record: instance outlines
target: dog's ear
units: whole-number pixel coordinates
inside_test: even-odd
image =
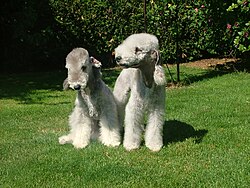
[[[93,67],[97,68],[101,68],[102,65],[100,61],[99,61],[93,57],[91,55],[90,59],[90,63],[91,62]]]
[[[155,67],[154,76],[154,80],[157,86],[158,85],[164,85],[165,87],[166,83],[166,79],[165,72],[163,67],[159,65],[156,65]]]
[[[151,52],[151,56],[154,61],[154,64],[157,65],[161,65],[160,57],[160,53],[159,50],[152,50]]]
[[[63,83],[63,90],[67,90],[70,89],[69,85],[68,78],[66,78]]]
[[[90,57],[90,61],[92,64],[93,70],[92,68],[95,79],[97,79],[101,78],[102,74],[101,73],[101,66],[102,66],[101,62],[94,58],[95,57]]]

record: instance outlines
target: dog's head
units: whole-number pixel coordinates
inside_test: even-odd
[[[75,90],[84,90],[87,86],[90,78],[94,76],[93,71],[93,67],[98,69],[101,67],[101,63],[94,58],[93,57],[89,57],[89,55],[88,51],[83,48],[75,48],[67,55],[66,60],[66,66],[65,66],[68,70],[68,75],[67,80],[63,81],[68,83],[64,83],[64,86],[68,85],[71,88]],[[65,86],[64,89],[66,88]]]
[[[126,68],[138,68],[141,70],[144,82],[147,87],[151,88],[154,81],[158,85],[164,85],[165,81],[163,80],[165,79],[164,70],[160,68],[160,53],[158,49],[159,45],[158,40],[154,35],[143,33],[135,34],[130,36],[120,45],[115,49],[115,61],[120,65]]]
[[[151,62],[154,66],[157,62],[158,64],[159,57],[159,53],[158,48],[159,44],[158,43],[158,39],[153,35],[148,34],[144,33],[139,33],[141,34],[133,34],[123,41],[123,43],[118,46],[115,50],[115,61],[120,65],[126,68],[132,67],[133,68],[137,68],[141,66],[145,61],[147,62]]]

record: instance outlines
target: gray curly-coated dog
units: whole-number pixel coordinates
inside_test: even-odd
[[[123,41],[115,50],[115,59],[118,64],[125,67],[120,74],[116,81],[114,89],[114,94],[118,107],[119,120],[121,124],[125,123],[125,131],[123,144],[126,150],[131,150],[139,148],[142,139],[141,136],[144,129],[144,122],[145,114],[147,114],[147,124],[145,130],[145,144],[151,151],[159,151],[163,145],[163,127],[165,120],[165,86],[166,82],[164,70],[160,64],[159,60],[160,56],[158,39],[153,35],[143,33],[138,34],[133,34]]]
[[[65,89],[69,87],[77,91],[77,95],[73,111],[69,117],[70,133],[59,138],[59,143],[61,144],[72,143],[75,148],[85,148],[90,142],[91,138],[98,138],[105,146],[116,146],[120,145],[120,127],[118,121],[117,107],[112,93],[102,80],[100,69],[101,63],[94,58],[89,56],[88,51],[82,48],[75,48],[66,56],[66,67],[68,70],[68,76],[63,84]]]

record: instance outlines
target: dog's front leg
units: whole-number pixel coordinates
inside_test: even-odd
[[[130,151],[131,150],[136,149],[140,147],[141,140],[141,136],[143,129],[144,111],[143,107],[143,103],[142,99],[139,98],[138,95],[132,93],[128,103],[125,110],[125,127],[124,140],[123,144],[126,150]]]
[[[130,96],[130,89],[131,91],[130,84],[130,80],[127,79],[130,78],[131,74],[135,73],[133,72],[131,73],[130,71],[125,69],[125,70],[122,71],[118,77],[115,83],[113,94],[117,105],[118,117],[119,121],[119,125],[122,127],[124,123],[125,113],[125,108]]]
[[[83,110],[81,107],[77,106],[76,106],[73,111],[69,118],[69,122],[71,129],[69,134],[61,137],[59,139],[59,143],[62,144],[68,143],[72,143],[75,148],[84,148],[89,144],[91,135],[91,126],[93,122]]]
[[[158,151],[162,148],[163,144],[163,126],[165,122],[165,87],[163,86],[157,86],[153,94],[150,98],[149,105],[148,123],[147,124],[145,134],[145,145],[152,151]]]
[[[90,143],[91,135],[91,129],[93,121],[86,115],[82,114],[78,114],[77,118],[74,121],[75,124],[73,126],[75,127],[74,130],[72,130],[74,137],[73,136],[73,141],[72,143],[74,147],[79,149],[84,148]]]
[[[69,117],[69,121],[70,133],[66,135],[64,135],[60,137],[59,138],[59,143],[63,145],[64,144],[71,143],[73,142],[73,138],[75,137],[76,130],[75,132],[77,122],[75,120],[77,119],[79,111],[77,108],[78,107],[75,107],[72,112],[70,116]]]
[[[164,117],[164,113],[161,112],[153,109],[149,114],[148,119],[148,123],[146,127],[145,136],[145,143],[146,147],[153,151],[157,152],[158,151],[162,148],[163,144],[163,131]]]
[[[104,145],[114,147],[119,146],[121,141],[120,130],[120,126],[118,122],[118,117],[116,108],[115,104],[110,104],[110,106],[105,107],[105,112],[104,110],[100,118],[100,140]]]

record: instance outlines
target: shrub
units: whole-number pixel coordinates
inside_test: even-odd
[[[166,62],[174,62],[176,58],[176,40],[178,40],[180,51],[179,53],[184,61],[210,56],[212,54],[221,55],[230,51],[232,45],[224,27],[226,15],[226,9],[232,1],[222,2],[218,2],[203,0],[197,1],[185,0],[187,1],[154,0],[147,3],[148,32],[157,35],[160,41],[163,57]],[[72,42],[70,46],[82,46],[88,49],[93,54],[98,56],[98,54],[102,56],[106,54],[110,56],[115,47],[125,38],[130,34],[144,31],[143,8],[143,1],[101,0],[86,0],[83,4],[80,0],[76,1],[66,0],[61,1],[57,0],[50,0],[50,5],[52,6],[56,20],[68,33],[71,37]]]
[[[231,14],[235,15],[235,18],[232,23],[228,23],[227,25],[227,29],[229,33],[230,32],[234,39],[234,44],[235,46],[239,51],[244,53],[245,52],[250,51],[250,23],[249,19],[250,9],[250,4],[248,0],[238,0],[237,3],[232,3],[232,5],[228,7],[227,11],[233,13]]]
[[[52,13],[48,5],[48,1],[28,0],[11,0],[3,2],[0,8],[1,12],[1,20],[0,18],[1,27],[0,31],[1,33],[0,37],[1,57],[2,61],[0,62],[1,66],[1,71],[19,71],[23,72],[36,70],[40,71],[44,69],[46,70],[60,67],[60,62],[58,61],[60,54],[57,49],[61,47],[57,34],[58,28],[53,18]]]
[[[50,4],[54,11],[55,18],[68,33],[70,33],[71,39],[73,41],[71,45],[72,47],[81,46],[87,48],[90,52],[92,54],[99,57],[105,56],[105,60],[107,56],[107,53],[110,58],[111,53],[118,44],[125,38],[132,33],[138,32],[142,32],[143,26],[143,11],[140,7],[142,6],[140,1],[136,1],[132,2],[128,1],[104,0],[98,0],[94,1],[90,0],[81,1],[59,0],[50,0]],[[106,64],[107,67],[107,61]]]
[[[176,41],[178,41],[180,51],[178,52],[183,61],[206,57],[213,55],[222,55],[229,54],[232,50],[232,41],[224,26],[228,15],[226,9],[233,1],[221,2],[215,2],[211,0],[205,0],[195,1],[187,0],[183,1],[163,0],[154,0],[147,3],[147,14],[148,32],[157,35],[160,41],[163,59],[167,62],[174,62],[176,58]],[[50,0],[50,4],[53,8],[55,17],[57,21],[69,34],[72,42],[70,46],[82,46],[88,49],[94,55],[104,56],[107,60],[106,54],[110,57],[113,50],[122,40],[131,34],[144,31],[143,8],[143,1],[101,0],[92,1],[88,0],[83,2],[79,0],[75,1],[65,0],[61,1],[55,0]]]
[[[66,54],[73,48],[81,46],[87,48],[91,55],[95,56],[102,61],[105,67],[114,65],[112,62],[112,52],[120,42],[133,33],[144,32],[143,1],[121,0],[73,0],[49,0],[43,1],[19,0],[17,1],[11,0],[3,3],[0,9],[3,15],[0,20],[1,26],[1,39],[0,43],[3,50],[1,51],[2,61],[1,67],[5,68],[20,67],[25,67],[30,70],[35,69],[57,67],[63,67]],[[224,1],[202,0],[197,1],[187,0],[151,0],[147,2],[147,24],[148,32],[154,34],[159,38],[161,51],[164,62],[176,62],[177,54],[181,61],[186,61],[215,56],[233,55],[234,56],[247,54],[250,50],[249,37],[249,9],[250,5],[249,0],[232,0]],[[177,50],[177,41],[179,50]]]
[[[178,40],[180,50],[179,54],[181,55],[182,61],[189,60],[216,55],[223,55],[229,51],[231,47],[229,39],[226,36],[226,31],[223,25],[227,16],[225,10],[228,6],[230,2],[217,2],[205,0],[195,1],[172,1],[166,0],[164,1],[156,0],[151,2],[148,12],[150,32],[155,33],[160,39],[163,51],[163,56],[167,61],[176,59],[176,40]]]

